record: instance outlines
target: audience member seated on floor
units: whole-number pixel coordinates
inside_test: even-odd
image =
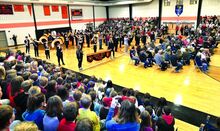
[[[24,121],[31,121],[35,123],[37,125],[40,130],[43,130],[43,118],[45,114],[45,112],[46,111],[42,110],[44,105],[45,105],[45,95],[41,93],[37,94],[34,95],[30,96],[29,97],[27,103],[27,109],[22,115]]]
[[[165,106],[162,111],[162,116],[159,117],[157,123],[158,131],[174,131],[174,127],[175,121],[173,116],[172,116],[170,107],[166,106]]]
[[[182,69],[182,63],[178,61],[178,59],[176,53],[173,51],[170,57],[170,61],[172,66],[175,67],[175,71],[178,72]]]
[[[208,70],[208,63],[207,65],[206,61],[202,60],[201,55],[201,53],[197,53],[197,54],[195,58],[195,63],[196,65],[201,71],[206,73]]]
[[[13,130],[16,131],[38,131],[38,128],[36,124],[32,122],[21,122],[17,124],[16,124]]]
[[[136,55],[135,47],[133,45],[132,48],[130,51],[130,56],[131,60],[134,60],[135,62],[135,66],[138,65],[140,60],[139,59]]]
[[[63,113],[63,117],[64,117],[60,122],[57,130],[60,131],[74,131],[76,127],[76,118],[78,114],[78,106],[76,102],[69,102],[64,108]]]
[[[14,113],[13,112],[13,108],[11,106],[7,105],[0,105],[0,130],[5,131],[3,130],[8,131],[9,129],[9,125],[14,121],[15,117]]]
[[[210,120],[210,116],[207,116],[206,122],[204,126],[204,124],[201,124],[200,129],[199,131],[220,131],[220,117],[217,117],[215,123],[210,123],[209,118]]]
[[[140,62],[144,63],[144,68],[146,68],[151,65],[149,63],[147,57],[148,54],[143,50],[141,50],[139,54],[139,56]]]
[[[161,50],[159,50],[157,54],[156,52],[156,55],[154,57],[156,64],[160,67],[162,71],[165,71],[168,67],[168,63],[169,62],[165,61],[163,54],[163,51]]]
[[[128,130],[137,131],[140,129],[140,126],[137,111],[137,110],[134,104],[128,100],[124,100],[121,104],[121,106],[118,113],[114,118],[114,112],[115,108],[119,105],[118,98],[117,96],[113,98],[110,109],[109,110],[106,120],[106,127],[108,131],[119,130],[124,131]]]
[[[90,96],[89,95],[86,95],[82,96],[82,97],[80,101],[80,105],[81,103],[82,108],[79,109],[79,115],[77,117],[77,121],[79,121],[84,118],[87,118],[91,120],[94,125],[93,130],[95,131],[99,131],[100,129],[99,119],[95,112],[92,111],[91,112],[90,107],[92,103],[91,103],[92,101]]]
[[[91,120],[87,118],[84,118],[78,121],[77,122],[76,126],[75,131],[94,131],[94,125]]]
[[[152,126],[151,117],[149,113],[147,112],[149,111],[144,110],[146,111],[141,112],[140,119],[141,117],[140,130],[141,131],[153,131]]]
[[[53,96],[49,98],[47,103],[46,110],[43,120],[43,129],[48,131],[52,131],[57,130],[59,123],[59,122],[63,117],[63,106],[61,98],[59,96],[55,95],[56,96]]]

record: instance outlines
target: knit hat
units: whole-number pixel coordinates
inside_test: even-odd
[[[104,97],[102,101],[103,101],[104,106],[110,107],[111,106],[112,98],[110,97]]]

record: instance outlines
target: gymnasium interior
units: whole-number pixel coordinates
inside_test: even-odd
[[[126,131],[220,131],[220,125],[220,77],[220,26],[220,0],[0,0],[0,131],[36,131],[40,130],[46,131]]]

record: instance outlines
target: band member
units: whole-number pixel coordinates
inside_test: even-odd
[[[45,47],[45,51],[46,59],[50,59],[50,48],[46,42]]]
[[[95,37],[93,38],[91,43],[93,44],[93,49],[95,54],[97,51],[97,37]]]
[[[39,48],[39,42],[35,39],[34,38],[33,43],[34,49],[35,57],[39,57],[39,51],[38,46]]]
[[[72,31],[70,31],[69,38],[70,42],[71,40],[72,46],[74,46],[74,33],[73,35]]]
[[[65,41],[66,49],[68,49],[69,41],[68,35],[66,33],[65,36]]]
[[[14,41],[14,46],[17,46],[17,37],[14,33],[11,39]]]
[[[89,32],[86,32],[85,37],[86,35],[86,39],[87,47],[90,47],[90,36]]]
[[[30,39],[29,41],[28,36],[26,36],[24,42],[26,49],[26,53],[30,54]]]
[[[114,48],[115,46],[115,52],[117,52],[118,46],[118,35],[116,33],[113,38]]]
[[[56,51],[57,59],[58,57],[58,63],[60,67],[60,60],[61,60],[63,65],[65,65],[63,58],[63,50],[60,44],[61,43],[58,43]]]
[[[83,47],[83,35],[81,33],[78,38],[79,45],[80,45],[82,49]]]
[[[98,37],[99,39],[99,48],[100,50],[103,49],[102,46],[103,34],[104,33],[100,32]]]
[[[115,56],[114,45],[112,37],[112,35],[109,40],[108,49],[109,50],[113,53],[113,57],[112,58],[116,57]]]
[[[80,45],[77,46],[76,54],[78,61],[78,66],[79,70],[82,70],[82,65],[83,57],[83,53],[82,49]]]

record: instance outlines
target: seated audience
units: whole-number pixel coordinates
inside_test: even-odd
[[[45,95],[41,93],[37,94],[34,95],[30,96],[29,97],[27,103],[27,109],[22,115],[23,120],[26,121],[31,121],[35,123],[41,131],[42,129],[43,131],[43,118],[45,114],[45,111],[43,110],[42,109],[45,104]]]
[[[5,129],[5,131],[9,130],[9,126],[13,121],[15,118],[12,107],[8,105],[0,105],[0,130],[4,131]]]
[[[106,127],[108,131],[119,130],[123,131],[130,130],[135,131],[139,131],[140,127],[137,111],[134,104],[127,100],[124,100],[121,104],[121,108],[120,106],[119,111],[117,115],[114,119],[113,117],[114,115],[114,111],[117,105],[119,104],[118,101],[117,97],[113,98],[110,109],[109,110],[106,120]]]
[[[43,127],[44,127],[43,129],[47,131],[52,131],[57,130],[59,123],[60,120],[62,119],[63,107],[62,101],[60,97],[55,95],[56,96],[53,96],[49,98],[47,103],[46,110],[43,120]]]
[[[78,114],[78,106],[76,102],[69,102],[71,103],[66,103],[68,104],[64,107],[63,114],[64,117],[60,122],[57,130],[60,131],[74,131],[76,127],[76,118]]]
[[[92,101],[90,96],[89,95],[86,95],[82,96],[82,97],[80,101],[81,106],[82,104],[82,108],[79,109],[79,115],[77,117],[77,121],[79,121],[84,118],[87,118],[91,120],[94,125],[93,130],[95,131],[99,131],[100,129],[99,119],[95,112],[91,111],[90,108],[90,107],[92,103],[91,103]]]
[[[32,122],[20,122],[22,123],[18,123],[17,126],[16,124],[13,130],[16,131],[38,131],[38,128],[36,124]]]

